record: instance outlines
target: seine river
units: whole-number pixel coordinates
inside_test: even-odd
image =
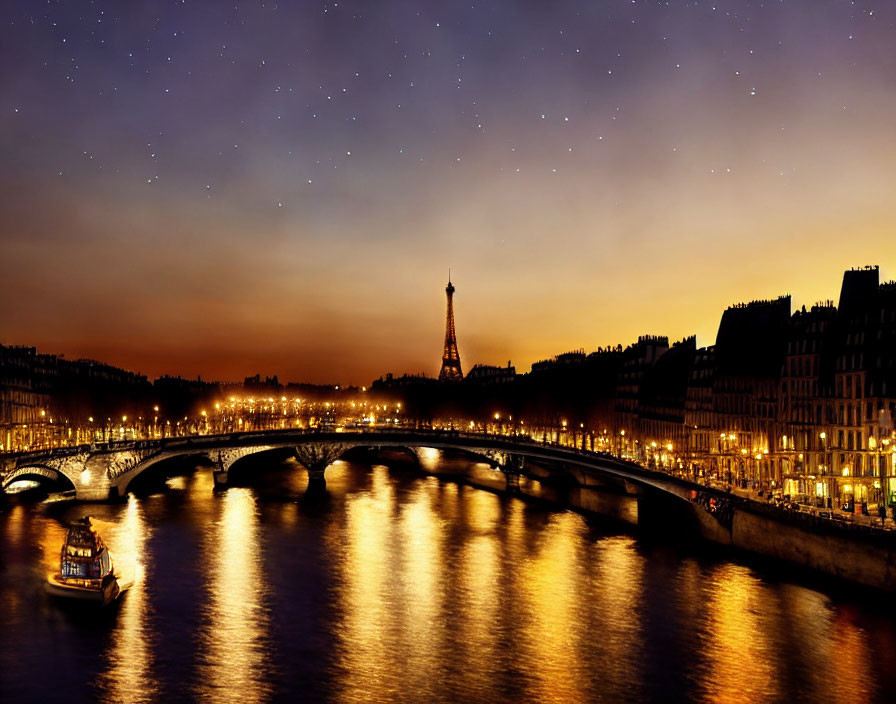
[[[121,505],[15,503],[0,515],[0,702],[23,702],[419,702],[892,702],[896,701],[896,623],[893,601],[757,565],[742,564],[627,534],[614,524],[433,477],[341,462],[327,470],[329,497],[315,501],[300,500],[306,483],[304,470],[274,467],[251,485],[214,493],[208,469],[171,479]],[[67,521],[88,513],[95,517],[121,571],[135,573],[136,583],[118,604],[106,610],[73,608],[44,594],[44,575],[56,567]]]

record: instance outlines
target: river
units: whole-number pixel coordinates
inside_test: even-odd
[[[294,464],[273,465],[248,485],[215,492],[208,468],[166,480],[123,503],[86,505],[16,502],[0,515],[0,700],[4,702],[347,702],[823,702],[896,702],[896,622],[890,600],[763,563],[747,563],[632,534],[616,524],[462,484],[381,466],[340,462],[327,469],[327,497],[304,500],[305,473]],[[135,574],[135,584],[115,606],[102,610],[71,606],[44,594],[45,574],[56,567],[68,520],[93,515],[121,571]]]

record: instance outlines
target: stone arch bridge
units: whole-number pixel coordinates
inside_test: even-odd
[[[103,501],[123,497],[134,479],[159,462],[177,457],[202,456],[216,465],[214,473],[216,486],[226,486],[231,467],[243,458],[273,449],[290,448],[309,473],[310,486],[323,485],[325,469],[351,447],[390,447],[410,449],[416,453],[419,448],[454,449],[468,452],[503,472],[511,491],[519,486],[519,477],[526,472],[526,461],[542,461],[581,487],[595,487],[609,480],[625,488],[626,493],[637,494],[647,491],[681,499],[702,510],[697,512],[705,529],[730,529],[730,495],[602,454],[536,442],[526,436],[505,436],[449,431],[413,429],[368,429],[342,432],[289,429],[103,444],[13,455],[2,458],[2,489],[22,479],[55,480],[70,484],[76,499],[84,501]]]

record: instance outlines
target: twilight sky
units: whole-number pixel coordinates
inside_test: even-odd
[[[698,335],[698,344],[713,344],[722,310],[735,302],[792,293],[796,305],[837,297],[843,269],[878,262],[886,279],[896,274],[896,7],[892,0],[657,1],[621,0],[246,2],[48,2],[8,0],[0,11],[0,343],[37,345],[41,351],[99,359],[153,376],[165,373],[234,379],[258,372],[295,380],[367,383],[386,371],[438,373],[444,330],[444,285],[451,266],[462,364],[514,362],[522,372],[534,361],[571,349],[632,342],[639,334]]]

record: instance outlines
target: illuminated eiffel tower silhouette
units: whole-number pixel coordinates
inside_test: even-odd
[[[459,381],[463,379],[455,332],[453,309],[453,294],[455,289],[451,282],[449,269],[449,280],[446,288],[447,300],[446,330],[441,370],[439,374],[439,381]]]

